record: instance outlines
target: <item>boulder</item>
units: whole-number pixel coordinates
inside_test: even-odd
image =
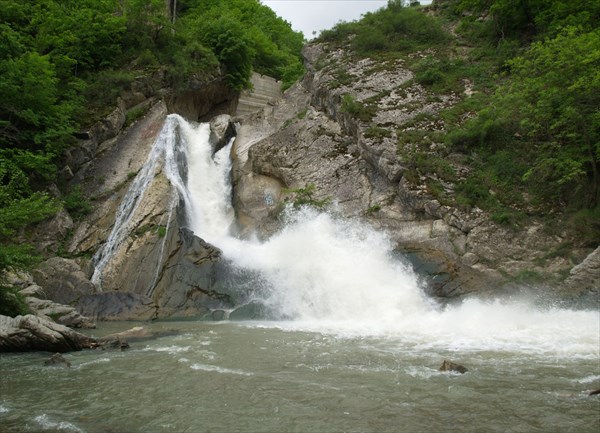
[[[439,369],[439,371],[448,371],[457,372],[462,374],[467,373],[468,369],[462,365],[454,363],[454,362],[446,360],[445,359]]]
[[[129,343],[125,340],[118,338],[111,339],[105,338],[98,341],[94,348],[98,348],[104,350],[109,349],[122,351],[126,349],[130,348]]]
[[[263,320],[269,317],[268,311],[264,304],[254,301],[249,303],[241,306],[232,311],[229,315],[229,320],[235,321],[254,320]]]
[[[180,228],[177,232],[172,231],[173,237],[169,246],[167,259],[162,265],[155,285],[152,292],[152,298],[159,304],[158,318],[180,316],[181,317],[201,316],[211,309],[229,308],[233,305],[229,294],[219,292],[215,289],[216,277],[216,267],[221,257],[221,251],[197,236],[190,230],[186,228]]]
[[[59,353],[55,353],[55,354],[51,356],[48,360],[44,361],[44,365],[46,366],[64,368],[70,368],[71,364]]]
[[[218,115],[210,121],[210,142],[215,153],[228,144],[229,140],[235,136],[235,127],[230,116],[226,114]]]
[[[82,315],[73,307],[53,302],[54,301],[31,296],[26,296],[25,300],[29,307],[36,315],[53,320],[59,324],[73,328],[82,328],[91,329],[96,327],[95,323],[89,318]],[[26,289],[20,293],[22,293],[28,290]]]
[[[67,327],[56,323],[48,319],[32,315],[18,316],[14,318],[0,315],[0,352],[48,351],[62,353],[75,350],[79,350],[92,347],[95,339],[74,331]]]

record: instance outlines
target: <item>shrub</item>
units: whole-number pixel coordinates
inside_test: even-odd
[[[80,185],[76,185],[71,191],[71,192],[64,197],[63,202],[65,208],[75,219],[81,218],[86,215],[91,211],[92,206],[89,200],[82,189]]]
[[[18,291],[16,288],[4,286],[0,285],[0,315],[15,317],[19,315],[25,315],[30,312],[29,308],[23,296]]]
[[[340,111],[347,113],[356,118],[362,121],[367,122],[372,120],[376,113],[376,106],[370,104],[366,105],[359,101],[355,100],[352,95],[347,94],[343,96]]]
[[[328,205],[331,201],[331,197],[327,197],[323,199],[317,199],[314,197],[316,186],[312,183],[307,185],[303,188],[293,189],[286,189],[283,191],[287,194],[293,194],[292,203],[294,208],[299,208],[303,206],[308,206],[316,208],[321,209]]]
[[[135,107],[127,111],[126,116],[126,118],[124,126],[127,127],[134,123],[136,121],[144,116],[148,111],[149,106],[143,106],[139,107]]]
[[[365,131],[364,136],[367,138],[372,138],[381,140],[382,139],[391,137],[392,133],[389,129],[375,126],[371,126]]]

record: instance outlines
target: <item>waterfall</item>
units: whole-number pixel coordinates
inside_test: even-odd
[[[393,255],[393,244],[386,235],[362,223],[309,209],[289,210],[284,213],[285,227],[266,241],[239,239],[229,233],[233,218],[231,200],[229,145],[214,155],[208,140],[209,128],[206,124],[192,126],[178,116],[170,115],[144,168],[135,180],[120,209],[114,229],[96,263],[96,270],[100,275],[104,257],[122,241],[127,222],[151,177],[161,163],[178,196],[185,204],[187,225],[199,236],[222,250],[224,258],[231,270],[249,276],[247,299],[262,303],[279,320],[265,325],[355,335],[401,336],[423,349],[444,340],[457,349],[494,350],[512,348],[568,353],[589,353],[597,357],[600,317],[597,311],[574,311],[557,308],[539,308],[524,300],[487,300],[467,299],[454,305],[439,307],[424,294],[412,269]]]
[[[122,244],[132,231],[132,219],[141,202],[151,182],[158,172],[162,169],[174,189],[174,198],[171,202],[171,207],[168,211],[170,220],[173,209],[177,202],[177,197],[184,202],[186,208],[191,207],[191,197],[185,181],[188,146],[186,139],[193,138],[199,134],[190,134],[192,127],[180,115],[172,114],[167,117],[163,127],[145,163],[132,182],[117,211],[114,225],[105,243],[92,258],[94,270],[91,280],[100,290],[102,285],[102,273],[114,253]],[[206,136],[209,129],[208,124],[198,126]],[[179,129],[184,127],[184,133]]]
[[[598,354],[599,312],[566,310],[558,308],[539,308],[525,300],[487,300],[468,299],[454,305],[441,307],[432,302],[419,287],[418,278],[409,266],[398,259],[393,252],[393,244],[386,235],[371,228],[363,223],[308,209],[297,211],[290,209],[282,216],[286,222],[284,229],[262,243],[256,239],[242,240],[231,235],[228,230],[232,220],[231,205],[230,164],[223,160],[229,156],[229,148],[212,158],[207,139],[193,140],[189,137],[188,142],[202,147],[188,153],[188,186],[193,212],[188,215],[195,233],[219,247],[232,268],[252,276],[249,298],[264,304],[279,320],[268,325],[352,335],[400,335],[425,348],[429,345],[450,342],[457,349],[511,349],[573,353]]]

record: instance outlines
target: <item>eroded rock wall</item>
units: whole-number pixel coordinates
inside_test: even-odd
[[[425,178],[408,181],[405,176],[407,163],[399,150],[401,130],[420,118],[435,119],[436,114],[468,95],[433,95],[412,80],[414,74],[405,67],[402,59],[379,63],[369,59],[357,60],[342,49],[330,50],[323,44],[308,44],[304,51],[308,73],[302,82],[287,91],[281,99],[261,112],[244,118],[234,148],[234,201],[240,225],[245,232],[257,231],[265,238],[278,228],[277,214],[286,198],[285,190],[315,184],[315,199],[330,197],[338,214],[347,218],[359,218],[379,229],[385,230],[396,243],[398,251],[404,254],[423,275],[427,290],[434,296],[451,297],[472,293],[493,295],[501,291],[520,290],[524,283],[522,276],[541,275],[545,277],[541,290],[547,294],[556,294],[549,288],[553,279],[558,279],[574,265],[569,259],[548,254],[566,240],[558,234],[548,234],[541,223],[532,221],[520,230],[500,226],[492,222],[489,215],[477,208],[461,209],[441,204],[428,191]],[[445,132],[438,122],[432,119],[426,127],[439,136]],[[339,70],[343,70],[350,79],[340,80]],[[582,259],[590,252],[581,250],[576,254]],[[460,158],[456,157],[458,171],[469,169],[460,166]],[[431,140],[431,149],[444,145]],[[452,194],[452,186],[441,183]]]

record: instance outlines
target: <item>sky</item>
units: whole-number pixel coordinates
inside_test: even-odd
[[[262,0],[261,3],[269,7],[276,12],[277,15],[291,23],[294,30],[302,31],[306,39],[310,39],[314,37],[313,32],[317,35],[322,30],[331,28],[340,21],[353,21],[359,19],[362,14],[376,10],[387,5],[387,0]],[[421,4],[429,4],[432,0],[421,0]]]

